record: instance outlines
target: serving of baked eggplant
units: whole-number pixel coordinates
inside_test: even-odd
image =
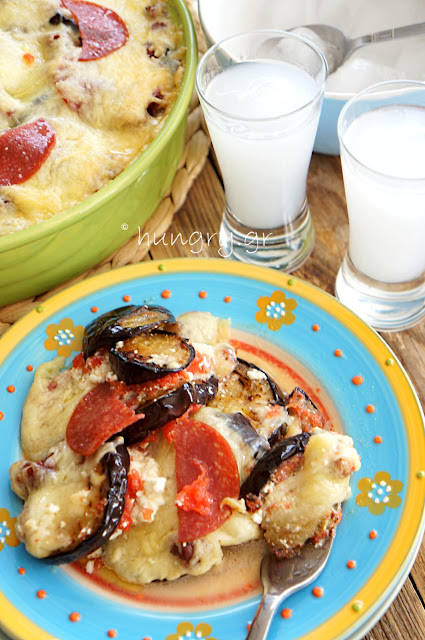
[[[17,532],[31,554],[53,564],[70,563],[88,555],[104,545],[117,528],[124,510],[130,460],[128,452],[121,439],[100,448],[96,455],[86,458],[73,454],[64,443],[54,448],[47,459],[36,463],[22,460],[12,465],[10,473],[12,489],[26,502],[17,526]]]
[[[85,328],[82,353],[67,372],[60,371],[62,365],[45,367],[36,376],[36,392],[30,392],[24,412],[35,417],[23,423],[22,441],[37,444],[27,457],[10,467],[11,487],[25,502],[15,530],[31,554],[53,564],[73,562],[95,552],[122,578],[143,584],[156,580],[173,580],[185,574],[200,575],[222,561],[222,547],[239,545],[263,536],[274,554],[284,558],[296,553],[308,539],[318,544],[333,532],[340,517],[339,503],[348,498],[350,475],[360,464],[350,438],[332,431],[317,407],[300,387],[286,394],[265,370],[238,357],[230,341],[229,323],[204,312],[185,313],[177,320],[169,310],[155,305],[127,305],[99,316]],[[46,457],[38,461],[39,439],[30,436],[48,420],[49,407],[66,397],[70,409],[55,412],[55,427],[48,430],[52,444]],[[42,411],[33,406],[40,399]]]

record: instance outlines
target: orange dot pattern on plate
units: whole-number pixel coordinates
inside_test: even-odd
[[[21,575],[25,575],[26,570],[25,569],[24,567],[19,567],[18,569],[18,573]]]
[[[312,326],[312,330],[316,332],[318,332],[320,330],[320,326],[317,324],[313,324]]]
[[[11,385],[10,384],[7,388],[7,391],[10,393],[14,393],[16,389],[15,390],[15,386]]]
[[[45,590],[40,589],[40,590],[37,591],[37,596],[39,599],[43,599],[46,598],[47,594]]]
[[[323,597],[324,593],[324,589],[321,587],[317,586],[313,588],[312,592],[315,597],[319,598]]]
[[[117,635],[117,631],[114,629],[109,629],[107,633],[108,637],[111,638],[115,638]]]
[[[69,616],[70,621],[73,622],[79,622],[81,618],[81,615],[77,612],[72,612]]]
[[[370,414],[374,413],[375,411],[375,406],[371,404],[368,404],[366,407],[366,412]]]
[[[91,308],[91,312],[93,313],[97,313],[99,309],[97,306],[92,306]]]
[[[4,416],[4,414],[1,410],[0,412],[0,421],[3,420]]]
[[[224,297],[224,302],[226,303],[230,303],[232,301],[232,297],[228,295]]]
[[[166,289],[161,292],[161,297],[165,299],[166,299],[170,298],[172,294],[170,290],[168,289]]]
[[[289,619],[292,615],[292,610],[289,608],[284,608],[281,612],[281,617],[284,619]]]
[[[381,444],[383,440],[382,441],[382,437],[377,435],[377,436],[374,437],[374,443],[379,444]]]
[[[362,376],[360,375],[355,375],[352,379],[352,383],[357,386],[362,385],[364,381]]]
[[[27,365],[26,369],[27,371],[32,372],[33,370],[33,366],[31,365]]]
[[[346,565],[348,569],[354,569],[356,566],[356,561],[354,560],[349,560]]]
[[[369,534],[369,538],[372,540],[376,538],[377,538],[378,534],[376,530],[371,530]]]
[[[130,302],[131,300],[131,296],[127,294],[128,295],[124,295],[122,299],[123,299],[124,302]]]
[[[337,357],[342,357],[343,353],[341,349],[335,349],[334,354]]]
[[[203,299],[207,298],[208,295],[206,291],[202,290],[198,294],[200,298]]]

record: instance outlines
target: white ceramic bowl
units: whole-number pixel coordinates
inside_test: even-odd
[[[425,2],[421,0],[386,0],[384,8],[382,0],[320,0],[205,0],[198,0],[201,24],[210,45],[236,33],[254,29],[287,29],[310,24],[329,24],[341,29],[350,37],[398,26],[425,21]],[[314,150],[318,152],[333,155],[339,155],[339,146],[337,134],[337,122],[339,114],[346,101],[359,91],[377,82],[399,78],[425,81],[425,57],[417,53],[425,49],[425,35],[408,39],[384,43],[357,50],[350,59],[349,66],[330,76],[325,94]]]

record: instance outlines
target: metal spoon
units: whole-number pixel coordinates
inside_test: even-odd
[[[266,640],[267,635],[274,615],[279,605],[290,595],[314,581],[323,570],[329,557],[333,541],[332,537],[326,541],[322,547],[315,547],[309,543],[304,546],[300,555],[286,560],[279,560],[272,554],[264,556],[261,566],[261,577],[264,589],[263,596],[245,640]]]
[[[413,36],[425,33],[425,22],[389,29],[358,37],[354,39],[350,39],[340,30],[332,26],[321,24],[306,25],[301,27],[297,27],[290,30],[309,38],[309,32],[313,32],[320,40],[310,37],[313,43],[319,46],[327,60],[329,68],[329,73],[333,72],[346,61],[349,56],[356,50],[361,47],[369,44]]]

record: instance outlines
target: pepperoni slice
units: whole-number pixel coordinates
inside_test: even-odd
[[[0,136],[0,186],[8,186],[23,183],[36,173],[49,155],[56,139],[55,132],[51,125],[43,117],[21,126],[8,130]]]
[[[84,396],[77,405],[71,417],[67,427],[66,438],[68,444],[72,450],[81,455],[89,456],[110,437],[141,418],[143,414],[136,414],[134,409],[138,402],[136,393],[130,391],[121,384],[113,385],[106,382],[102,382]]]
[[[232,513],[230,507],[221,505],[222,500],[227,497],[238,499],[240,487],[237,464],[229,444],[215,429],[204,423],[186,418],[176,420],[167,435],[173,442],[176,454],[177,503],[179,524],[178,531],[178,542],[187,542],[203,537],[220,527]]]
[[[119,15],[110,9],[90,2],[86,2],[82,0],[62,0],[62,5],[70,11],[77,22],[82,42],[82,52],[78,61],[89,61],[104,57],[112,53],[122,47],[126,43],[129,34],[126,25]]]

